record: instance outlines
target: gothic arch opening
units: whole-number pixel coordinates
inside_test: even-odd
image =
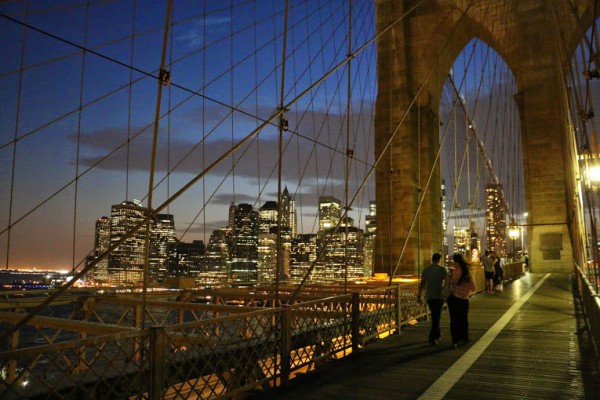
[[[455,252],[465,253],[476,260],[484,250],[493,250],[506,259],[521,258],[526,252],[526,233],[523,227],[526,215],[521,137],[519,115],[514,97],[517,91],[514,75],[505,61],[491,46],[477,38],[472,38],[455,59],[447,75],[440,93],[439,105],[441,160],[440,167],[444,190],[442,204],[444,228],[444,247],[449,255]],[[509,240],[509,227],[514,227],[519,235]]]

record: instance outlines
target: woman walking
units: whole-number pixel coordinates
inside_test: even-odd
[[[470,271],[469,266],[461,254],[458,253],[453,255],[454,266],[451,271],[450,279],[451,289],[451,293],[447,301],[450,317],[450,328],[452,339],[453,347],[461,346],[465,344],[469,341],[468,324],[469,298],[471,293],[475,291],[475,286]]]

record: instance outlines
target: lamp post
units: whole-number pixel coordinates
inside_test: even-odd
[[[525,248],[524,246],[525,242],[524,240],[525,226],[522,225],[518,227],[520,228],[521,245],[522,253],[523,258],[525,255]],[[524,212],[522,215],[524,220],[524,223],[526,226],[527,222],[528,212]]]
[[[516,256],[516,248],[515,241],[519,236],[519,229],[516,225],[511,225],[509,228],[508,233],[509,237],[512,241],[513,251],[513,261],[515,260]]]

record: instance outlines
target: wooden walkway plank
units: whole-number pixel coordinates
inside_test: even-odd
[[[469,316],[471,344],[456,349],[451,347],[448,312],[442,314],[442,340],[438,346],[431,346],[427,341],[430,322],[424,321],[404,329],[402,333],[376,342],[348,358],[329,362],[326,366],[291,381],[289,387],[250,394],[250,399],[329,399],[333,400],[350,399],[360,400],[385,399],[521,399],[600,399],[600,377],[592,346],[583,321],[578,302],[572,295],[571,278],[568,274],[528,274],[506,286],[504,292],[478,295],[471,300]],[[444,384],[456,380],[455,384]]]

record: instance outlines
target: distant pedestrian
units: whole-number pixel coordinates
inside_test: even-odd
[[[453,347],[457,347],[465,344],[469,342],[468,323],[469,299],[471,292],[475,292],[475,287],[469,266],[461,254],[456,253],[453,257],[454,265],[450,274],[451,293],[447,300],[450,317],[450,325]]]
[[[494,267],[494,290],[497,291],[503,291],[503,270],[500,257],[494,255],[495,260]]]
[[[494,265],[496,261],[496,259],[487,249],[481,259],[484,268],[485,284],[485,289],[487,293],[493,293],[494,281],[493,281],[495,273]]]
[[[423,270],[417,296],[418,302],[421,303],[423,291],[425,290],[425,295],[428,306],[431,313],[431,328],[429,334],[429,342],[433,345],[438,344],[441,337],[440,326],[441,313],[444,301],[442,293],[442,289],[448,278],[448,272],[446,268],[440,264],[442,256],[438,252],[432,255],[432,263]]]

